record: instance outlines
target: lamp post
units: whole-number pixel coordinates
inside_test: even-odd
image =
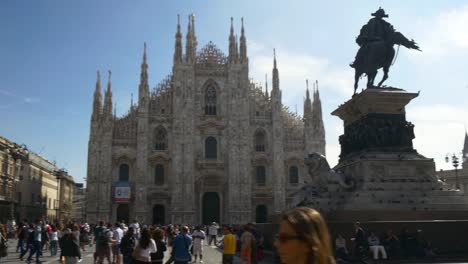
[[[57,180],[57,196],[55,208],[56,212],[56,220],[58,224],[60,221],[59,213],[60,207],[60,181],[63,176],[64,176],[65,172],[63,169],[59,169],[61,170],[56,170],[55,169],[54,174]]]
[[[460,158],[463,160],[463,158],[464,158],[462,154],[459,156],[457,154],[453,153],[454,154],[447,154],[445,158],[445,160],[447,163],[451,162],[455,170],[455,178],[456,184],[455,186],[458,191],[460,189],[458,175],[458,169]]]

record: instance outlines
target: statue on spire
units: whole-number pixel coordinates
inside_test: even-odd
[[[389,17],[381,7],[376,11],[370,15],[375,16],[369,20],[367,24],[362,27],[359,35],[356,39],[356,43],[360,46],[354,61],[350,66],[355,69],[355,76],[354,93],[356,93],[359,79],[362,74],[366,74],[368,79],[367,88],[374,88],[374,82],[378,69],[383,68],[384,75],[377,87],[381,87],[382,83],[388,78],[389,69],[395,56],[394,45],[402,45],[409,49],[415,49],[420,51],[419,47],[414,40],[407,39],[402,33],[395,31],[392,25],[383,19],[384,18]]]

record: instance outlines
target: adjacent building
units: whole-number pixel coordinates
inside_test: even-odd
[[[103,100],[99,71],[97,77],[91,121],[88,154],[86,216],[88,222],[124,220],[126,222],[135,219],[143,223],[179,223],[194,224],[216,222],[238,224],[255,221],[265,223],[269,214],[281,212],[296,191],[308,177],[304,163],[306,153],[317,152],[325,154],[325,136],[318,85],[314,85],[312,97],[309,90],[305,91],[304,117],[299,116],[283,106],[278,64],[275,54],[272,60],[272,82],[271,89],[256,84],[250,79],[246,37],[243,22],[239,39],[235,34],[232,18],[228,42],[228,55],[225,55],[212,41],[199,50],[194,18],[190,15],[185,40],[185,54],[183,48],[180,21],[177,25],[172,73],[154,88],[150,90],[146,45],[144,49],[137,103],[132,102],[128,113],[118,118],[113,111],[112,87],[110,75]]]
[[[5,223],[18,217],[18,203],[20,198],[17,194],[17,186],[20,179],[20,170],[22,162],[27,157],[27,150],[26,148],[8,140],[4,137],[0,137],[0,223]]]
[[[0,222],[15,219],[16,221],[25,219],[32,221],[39,218],[45,220],[52,221],[67,221],[71,219],[71,214],[74,182],[72,177],[65,171],[36,153],[27,150],[26,145],[21,145],[11,142],[0,136]]]
[[[72,221],[77,222],[85,222],[86,220],[86,190],[83,183],[75,183],[73,190],[73,194],[72,209],[71,217]]]

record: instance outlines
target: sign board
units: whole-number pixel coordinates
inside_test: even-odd
[[[114,201],[118,203],[126,203],[130,202],[131,198],[131,187],[129,183],[127,182],[116,182],[114,186]]]

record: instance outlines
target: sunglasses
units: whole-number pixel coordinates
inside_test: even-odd
[[[301,236],[295,235],[288,235],[279,233],[281,234],[275,234],[275,239],[279,241],[281,243],[285,243],[291,240],[301,240],[302,238]]]

